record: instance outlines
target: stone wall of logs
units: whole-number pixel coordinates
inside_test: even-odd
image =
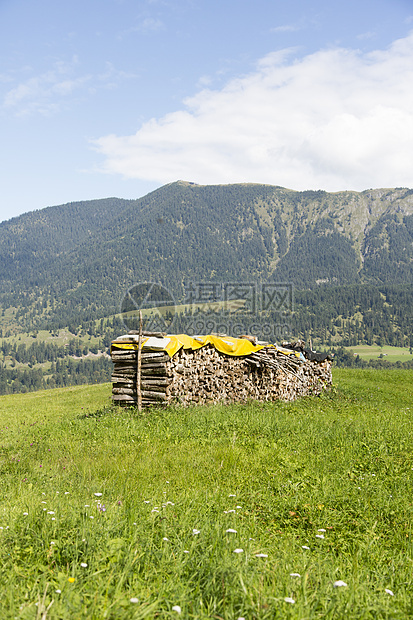
[[[329,359],[322,361],[299,360],[295,355],[286,355],[272,347],[266,347],[247,356],[241,357],[228,356],[219,352],[210,344],[196,350],[187,350],[181,349],[171,358],[165,351],[148,351],[143,349],[141,353],[141,390],[142,406],[165,405],[176,403],[187,405],[195,404],[243,402],[252,399],[262,401],[282,400],[291,401],[299,397],[310,395],[318,395],[332,384],[331,363]],[[112,360],[114,365],[112,379],[112,400],[120,405],[133,406],[137,405],[137,352],[116,347],[116,342],[112,347]]]

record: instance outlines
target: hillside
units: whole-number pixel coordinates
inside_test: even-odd
[[[21,307],[52,300],[59,315],[67,314],[71,308],[84,318],[88,315],[102,316],[118,311],[119,295],[136,282],[155,281],[166,283],[176,297],[181,298],[183,280],[235,280],[290,281],[299,289],[311,288],[321,283],[348,284],[367,283],[384,284],[405,284],[413,280],[413,190],[395,189],[332,193],[321,191],[298,192],[275,186],[247,184],[216,186],[200,186],[180,181],[165,186],[136,201],[113,199],[68,204],[29,213],[0,224],[0,302],[3,307]]]

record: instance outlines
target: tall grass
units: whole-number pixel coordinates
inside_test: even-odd
[[[261,618],[407,618],[413,615],[412,582],[413,382],[413,371],[337,370],[332,394],[291,402],[154,410],[144,415],[110,406],[110,384],[0,397],[1,468],[0,509],[0,618],[87,618]]]

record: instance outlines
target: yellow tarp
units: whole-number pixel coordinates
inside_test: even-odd
[[[152,337],[142,337],[142,349],[165,350],[171,358],[180,348],[195,350],[209,344],[213,345],[219,352],[232,356],[245,356],[262,349],[265,345],[254,345],[249,340],[241,338],[235,338],[227,336],[221,337],[211,335],[207,335],[192,337],[185,334],[168,335],[161,339],[156,339]],[[138,336],[128,339],[126,336],[116,341],[112,342],[112,347],[123,349],[131,349],[136,350],[138,346]],[[294,355],[300,358],[300,354],[294,351],[267,344],[265,346],[273,346],[287,355]],[[159,341],[159,347],[155,341]]]

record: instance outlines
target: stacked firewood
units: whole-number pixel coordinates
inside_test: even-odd
[[[221,353],[210,344],[195,350],[186,350],[182,348],[171,358],[166,351],[149,351],[144,348],[141,352],[140,391],[143,406],[181,403],[186,405],[254,400],[267,401],[278,400],[291,401],[303,396],[320,394],[323,390],[332,385],[331,360],[311,361],[302,355],[289,354],[269,346],[245,356],[239,357],[231,356]],[[121,405],[133,406],[137,404],[137,350],[117,348],[115,340],[112,346],[112,360],[114,364],[112,379],[113,384],[112,395],[113,400]]]

